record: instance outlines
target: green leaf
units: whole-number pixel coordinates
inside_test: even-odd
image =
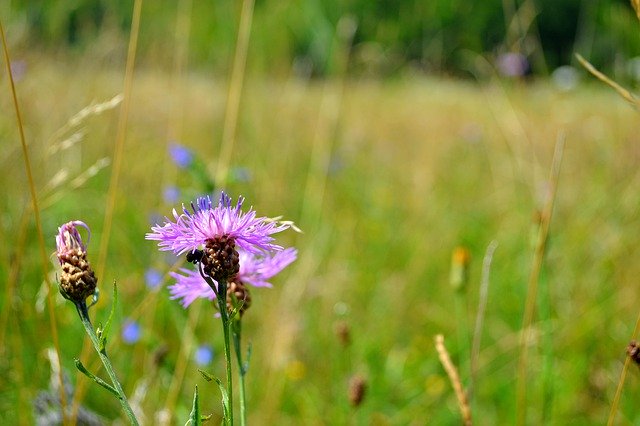
[[[202,423],[202,419],[200,414],[199,403],[198,388],[196,384],[195,388],[193,402],[192,409],[189,420],[187,421],[186,425],[196,426],[200,426]]]
[[[205,193],[211,193],[214,191],[215,187],[214,183],[207,169],[207,165],[195,156],[192,162],[188,169],[188,171],[191,175],[201,186]]]
[[[103,387],[109,391],[113,394],[120,400],[120,396],[115,388],[107,383],[102,379],[89,372],[86,368],[78,358],[73,358],[77,369],[88,377],[93,380],[99,385]]]
[[[251,341],[248,345],[246,353],[246,360],[243,364],[242,369],[242,373],[243,375],[247,373],[249,369],[251,359],[252,351],[252,344]]]
[[[229,400],[228,396],[227,391],[221,380],[216,377],[209,374],[202,370],[198,369],[202,376],[209,382],[214,381],[218,384],[220,391],[222,395],[222,401],[224,417],[224,423],[226,423],[230,417],[230,413]]]
[[[117,302],[117,295],[118,295],[116,282],[114,280],[113,295],[113,299],[111,309],[106,323],[104,327],[101,331],[99,339],[100,339],[100,351],[103,352],[106,346],[106,342],[114,315]]]

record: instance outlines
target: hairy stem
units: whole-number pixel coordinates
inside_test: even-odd
[[[241,335],[241,319],[239,318],[232,321],[233,323],[233,329],[232,327],[233,334],[234,346],[239,372],[240,407],[240,425],[245,426],[246,424],[246,408],[245,385],[245,376],[247,371],[242,358]]]
[[[223,325],[225,358],[226,362],[227,390],[228,394],[228,413],[227,424],[233,426],[233,396],[232,375],[231,352],[230,336],[231,332],[231,322],[227,309],[226,303],[227,287],[227,283],[221,280],[218,284],[217,300]]]
[[[88,310],[85,302],[79,302],[75,304],[83,325],[109,376],[114,387],[118,394],[118,399],[131,424],[136,426],[139,424],[136,418],[119,381],[118,380],[112,365],[106,353],[106,349],[101,344],[99,339],[92,325],[88,314]]]

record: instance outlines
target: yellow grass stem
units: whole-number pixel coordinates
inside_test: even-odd
[[[126,129],[129,115],[134,67],[137,47],[142,0],[136,0],[134,4],[132,23],[132,27],[130,37],[125,71],[124,82],[123,100],[120,110],[115,141],[115,145],[113,163],[113,168],[110,180],[105,208],[105,212],[102,237],[100,243],[99,255],[96,270],[96,276],[103,279],[106,265],[111,228],[112,226],[119,180],[123,161],[124,145],[126,137]]]
[[[439,356],[439,358],[448,376],[455,392],[464,425],[467,426],[472,426],[472,421],[471,412],[468,401],[467,396],[460,380],[459,375],[455,366],[451,360],[448,352],[444,344],[444,336],[440,334],[435,336],[435,346]]]
[[[475,326],[472,340],[472,344],[470,364],[470,371],[469,398],[472,399],[473,390],[476,382],[477,369],[483,325],[485,315],[488,296],[489,282],[489,275],[494,252],[498,245],[498,241],[492,240],[485,251],[482,267],[482,275],[481,279],[478,309],[476,317]]]
[[[242,6],[237,41],[229,87],[222,138],[222,142],[218,159],[217,169],[215,171],[215,182],[216,188],[223,188],[226,182],[230,165],[232,151],[235,143],[237,124],[241,97],[245,71],[248,47],[253,17],[254,0],[244,0]]]
[[[15,314],[14,309],[15,292],[21,268],[21,263],[22,257],[16,256],[9,266],[9,272],[6,285],[5,300],[5,306],[1,313],[0,322],[0,342],[4,342],[5,338],[8,321],[10,314]],[[17,240],[15,244],[15,253],[25,253],[27,231],[30,214],[30,210],[24,210],[17,231]],[[0,353],[3,353],[9,347],[6,345],[0,345]],[[15,333],[19,335],[20,333]]]
[[[544,207],[541,213],[540,223],[533,258],[532,268],[529,279],[520,341],[520,353],[517,376],[516,403],[516,425],[525,425],[527,408],[526,402],[527,396],[527,374],[528,346],[532,337],[531,329],[536,305],[539,277],[544,257],[551,219],[555,202],[558,180],[565,142],[564,134],[560,134],[557,139],[554,152],[549,180],[549,189]]]
[[[300,225],[306,231],[310,230],[309,235],[314,235],[313,241],[309,242],[307,252],[297,261],[296,270],[282,290],[278,306],[297,306],[305,293],[306,285],[317,269],[321,253],[326,249],[328,236],[319,227],[326,183],[328,166],[332,147],[331,140],[338,127],[343,97],[348,60],[351,52],[352,39],[355,32],[355,23],[349,18],[342,18],[342,35],[337,28],[332,51],[338,51],[338,88],[333,94],[330,89],[332,85],[328,80],[324,83],[321,102],[313,138],[312,152],[303,197],[302,211],[300,215]],[[290,325],[297,323],[298,312],[284,310],[274,319],[275,323],[269,328],[275,331],[276,338],[273,343],[272,359],[273,371],[265,377],[266,388],[270,389],[257,411],[262,413],[265,424],[273,422],[279,401],[284,390],[286,379],[279,364],[285,353],[289,352],[295,338],[296,329]]]
[[[37,196],[32,171],[29,154],[27,147],[23,124],[13,77],[11,67],[11,63],[4,28],[0,20],[0,33],[7,72],[19,133],[26,173],[28,181],[37,232],[43,277],[47,285],[47,301],[50,326],[53,343],[56,354],[60,359],[60,348],[53,296],[53,286],[47,273],[49,261],[46,251],[46,246],[43,233]],[[68,424],[69,420],[67,417],[67,400],[64,390],[62,372],[58,371],[59,391],[62,413],[63,424]],[[10,299],[7,303],[12,303]]]
[[[96,270],[96,276],[104,281],[104,275],[114,211],[119,179],[122,165],[127,122],[129,113],[132,87],[133,74],[137,45],[142,4],[142,0],[135,0],[133,8],[132,23],[125,70],[123,98],[118,121],[112,170],[105,209],[105,214]],[[83,396],[87,383],[83,374],[78,373],[77,385],[73,400],[73,420],[77,417],[79,403]],[[85,358],[91,349],[91,345],[85,340],[80,358]]]
[[[629,355],[627,355],[620,376],[615,395],[611,407],[609,417],[607,422],[607,426],[613,426],[618,409],[619,402],[621,397],[622,391],[631,359]],[[632,336],[631,340],[635,340],[640,330],[640,313],[639,313]]]
[[[576,53],[575,55],[577,59],[584,68],[597,78],[605,83],[611,87],[622,97],[628,102],[636,109],[640,108],[640,101],[629,91],[617,83],[595,68],[591,63],[584,59],[581,55]]]

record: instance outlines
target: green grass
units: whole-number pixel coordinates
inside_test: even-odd
[[[487,308],[472,404],[477,424],[511,424],[514,420],[519,339],[528,277],[533,263],[532,216],[542,208],[555,140],[562,130],[567,140],[538,296],[545,313],[534,318],[536,340],[528,356],[528,414],[530,424],[601,424],[606,421],[637,315],[638,239],[639,116],[606,87],[588,86],[562,94],[545,82],[525,85],[496,82],[484,85],[437,79],[408,78],[389,82],[347,81],[342,93],[337,82],[264,79],[250,75],[244,89],[232,166],[247,168],[252,180],[229,185],[232,196],[243,194],[261,215],[285,215],[306,232],[285,234],[279,242],[298,247],[301,258],[276,279],[275,288],[253,290],[253,304],[245,317],[244,336],[254,346],[247,386],[251,424],[460,424],[455,398],[434,347],[433,336],[441,332],[466,385],[469,356],[458,351],[454,293],[448,278],[452,249],[466,245],[473,255],[466,298],[470,330],[476,313],[483,253],[493,239],[500,243],[493,258]],[[196,322],[163,289],[153,293],[146,288],[143,273],[148,267],[169,268],[164,256],[145,237],[152,214],[169,214],[172,207],[162,201],[162,188],[170,183],[181,186],[185,203],[197,192],[196,184],[170,164],[165,143],[173,138],[190,147],[214,170],[220,148],[226,92],[224,81],[194,72],[173,85],[171,75],[149,68],[136,70],[123,164],[105,275],[98,278],[103,301],[91,311],[96,323],[107,319],[112,281],[117,281],[121,296],[109,353],[129,396],[146,379],[147,391],[141,405],[149,423],[163,407],[186,341],[213,344],[217,354],[210,371],[223,378],[222,334],[211,305],[202,301]],[[93,229],[89,258],[98,260],[110,166],[75,189],[68,182],[49,192],[44,189],[58,171],[68,170],[72,178],[114,151],[117,109],[83,120],[83,140],[67,150],[51,153],[51,145],[67,136],[51,138],[75,113],[92,102],[113,98],[122,88],[122,70],[84,63],[80,66],[31,57],[25,78],[17,84],[48,251],[53,254],[57,225],[80,218]],[[0,355],[0,409],[5,422],[31,424],[31,402],[39,390],[48,388],[50,372],[44,351],[52,345],[34,222],[11,99],[5,88],[0,93],[1,185],[0,212],[1,331],[5,337]],[[55,295],[62,364],[77,383],[73,358],[79,356],[85,337],[72,305]],[[195,383],[199,384],[202,412],[220,414],[219,391],[203,381],[190,357],[174,409],[176,425],[187,420]],[[621,425],[638,423],[639,369],[631,365],[617,418]],[[83,404],[109,420],[122,417],[117,402],[97,386],[87,383]],[[368,377],[368,392],[362,405],[354,410],[347,402],[347,382],[356,372]],[[130,316],[143,325],[142,341],[130,346],[121,343],[118,328]],[[352,345],[343,348],[334,328],[341,322],[351,326]],[[341,106],[336,121],[321,106],[326,99]],[[93,371],[99,371],[94,353],[82,359]],[[153,355],[165,347],[165,361],[155,364]],[[13,305],[6,299],[11,287],[14,295]],[[45,273],[55,274],[53,260]],[[0,83],[8,88],[5,72]]]

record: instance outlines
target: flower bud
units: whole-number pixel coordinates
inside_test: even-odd
[[[450,282],[455,291],[463,291],[469,279],[469,265],[471,257],[469,250],[463,247],[457,247],[453,252],[451,261]]]
[[[71,221],[59,227],[56,239],[57,250],[56,254],[61,266],[61,271],[59,287],[61,292],[64,297],[76,303],[84,303],[87,297],[95,293],[97,280],[91,267],[86,257],[86,246],[83,242],[76,226],[82,226],[90,233],[88,226],[84,223],[80,221]]]

